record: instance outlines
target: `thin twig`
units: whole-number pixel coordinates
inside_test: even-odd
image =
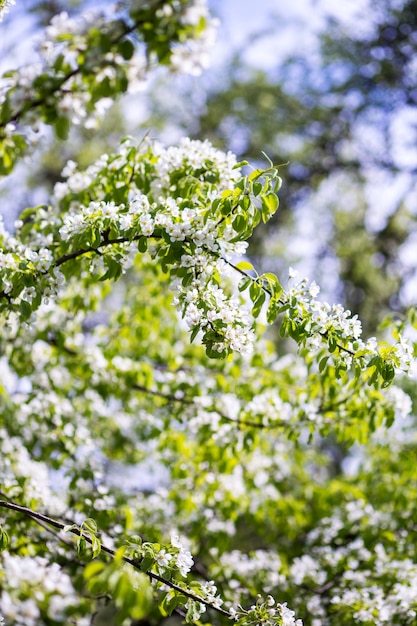
[[[21,117],[27,113],[27,112],[37,108],[46,102],[48,98],[63,90],[63,86],[72,78],[80,73],[84,68],[84,66],[80,65],[63,76],[58,85],[57,85],[52,88],[43,96],[33,100],[28,104],[24,105],[18,110],[10,116],[7,120],[0,122],[0,128],[5,127],[8,123],[18,122]],[[126,23],[126,27],[111,43],[112,46],[116,45],[125,37],[131,34],[136,30],[144,23],[143,20],[138,20],[129,26]],[[87,73],[92,74],[96,73],[96,69],[92,69]]]
[[[224,420],[239,426],[245,426],[264,429],[273,429],[277,427],[286,425],[288,423],[283,420],[274,422],[274,424],[266,425],[260,422],[255,422],[248,420],[244,420],[239,418],[235,419],[224,414],[215,407],[210,410],[220,415],[219,416]],[[197,406],[195,400],[187,398],[181,398],[177,397],[173,394],[165,394],[157,390],[153,390],[141,385],[135,384],[131,387],[138,391],[161,398],[168,402],[175,402],[190,406]]]

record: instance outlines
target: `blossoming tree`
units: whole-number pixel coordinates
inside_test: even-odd
[[[413,309],[403,319],[386,322],[390,340],[362,339],[360,321],[341,306],[319,301],[319,287],[291,271],[283,280],[271,273],[259,274],[244,255],[253,228],[276,212],[281,178],[273,162],[258,170],[203,141],[182,140],[178,146],[165,147],[144,137],[123,139],[116,153],[104,155],[83,171],[70,160],[47,203],[24,210],[11,234],[1,227],[0,278],[1,415],[0,498],[0,622],[21,625],[158,623],[171,615],[192,624],[201,622],[276,625],[417,624],[416,599],[417,571],[414,508],[417,451],[412,420],[414,345],[405,337],[416,321]],[[44,32],[36,63],[5,73],[0,84],[0,174],[5,177],[40,144],[41,129],[49,125],[63,141],[73,124],[96,127],[104,110],[119,96],[143,82],[156,64],[194,73],[206,65],[215,25],[202,0],[150,0],[76,18],[58,14]],[[355,476],[335,471],[329,452],[332,441],[344,445],[361,444],[354,455],[360,466]],[[294,348],[282,357],[276,345],[289,338]]]

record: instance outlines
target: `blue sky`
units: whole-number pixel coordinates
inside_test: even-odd
[[[378,10],[371,0],[292,0],[288,3],[281,0],[215,0],[208,0],[209,7],[221,18],[218,43],[215,53],[215,60],[220,59],[232,49],[242,49],[245,60],[255,65],[269,69],[275,65],[280,57],[298,50],[314,52],[317,44],[316,35],[324,26],[326,16],[334,16],[354,33],[369,29],[369,15]],[[248,50],[245,42],[251,42],[251,36],[259,33],[268,28],[271,32],[256,44],[252,42]]]

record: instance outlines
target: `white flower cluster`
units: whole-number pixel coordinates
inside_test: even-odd
[[[50,564],[46,559],[40,557],[24,556],[13,556],[6,552],[2,552],[1,558],[4,577],[0,594],[0,609],[5,619],[9,619],[17,626],[35,626],[40,623],[41,614],[39,607],[43,606],[48,619],[61,623],[67,623],[68,617],[65,610],[77,606],[79,601],[68,575],[62,571],[58,565],[54,563]],[[86,626],[90,620],[76,621],[81,626]]]
[[[7,297],[9,302],[17,306],[23,301],[31,304],[38,291],[35,286],[24,287],[23,276],[43,276],[45,281],[42,292],[42,296],[45,302],[51,296],[56,294],[65,280],[62,274],[58,268],[52,268],[53,256],[48,246],[51,242],[50,237],[37,239],[35,243],[42,243],[37,250],[25,245],[6,231],[0,215],[0,244],[2,248],[0,252],[0,291],[3,297]],[[17,275],[19,279],[15,280]]]
[[[281,626],[303,626],[302,619],[296,619],[294,611],[288,608],[287,603],[282,604],[275,601],[275,600],[270,594],[265,601],[262,601],[262,597],[258,595],[256,604],[252,605],[248,611],[239,606],[236,610],[234,607],[229,609],[230,618],[237,621],[243,618],[247,623],[262,624],[270,624],[268,625],[278,624]]]
[[[291,610],[286,604],[277,604],[277,610],[280,614],[282,622],[282,626],[303,626],[303,623],[301,619],[295,619],[295,611]]]
[[[16,4],[15,0],[1,0],[0,5],[0,23],[3,19],[4,15],[8,13],[11,6],[13,6]]]
[[[229,582],[229,588],[233,589],[233,593],[245,591],[247,587],[252,585],[254,580],[258,581],[254,585],[262,584],[263,589],[268,592],[283,585],[285,581],[285,577],[281,574],[282,566],[281,560],[277,553],[273,551],[259,549],[248,554],[235,550],[225,553],[220,556],[219,563],[222,573]]]
[[[78,406],[77,400],[72,403],[67,399],[51,390],[47,393],[38,393],[27,396],[23,394],[18,394],[13,399],[16,404],[16,421],[23,426],[28,423],[37,424],[36,429],[23,429],[22,442],[29,447],[33,446],[35,442],[40,448],[47,447],[54,443],[61,442],[61,447],[69,453],[74,453],[81,444],[85,448],[94,449],[92,438],[88,428],[87,420],[83,417],[82,410],[77,411]],[[48,346],[39,341],[34,344],[33,357],[38,367],[43,370],[41,360],[44,356],[41,352],[49,353]],[[58,370],[53,376],[54,383],[61,383],[62,376]],[[80,402],[82,405],[81,410],[88,402],[90,396],[86,395],[85,402]],[[90,389],[93,399],[90,404],[95,407],[96,398]],[[40,372],[39,377],[41,384],[46,378]],[[101,407],[96,407],[98,412]]]
[[[141,199],[137,198],[136,202],[130,206],[128,212],[124,212],[124,205],[119,206],[112,202],[92,202],[86,207],[82,207],[71,211],[66,214],[63,219],[63,224],[59,231],[59,233],[63,241],[68,241],[76,235],[84,233],[88,229],[92,227],[97,227],[103,230],[111,223],[119,227],[121,231],[130,229],[133,225],[133,218],[139,215],[134,206],[140,203],[149,205],[145,195]],[[138,223],[141,224],[140,218]]]
[[[376,544],[374,551],[374,561],[372,565],[374,576],[370,575],[369,570],[361,570],[345,571],[338,586],[337,592],[332,598],[331,603],[340,607],[358,607],[353,613],[353,618],[359,622],[367,622],[371,620],[377,626],[394,623],[400,618],[404,624],[414,624],[417,616],[417,612],[415,608],[415,600],[417,589],[417,564],[409,558],[401,559],[395,559],[387,552],[382,544]],[[381,583],[384,579],[390,581],[390,591],[386,591]]]
[[[413,377],[417,370],[417,362],[414,356],[412,344],[405,338],[401,337],[394,346],[390,346],[389,350],[382,353],[375,338],[371,338],[365,342],[360,338],[362,333],[361,323],[357,316],[346,310],[339,304],[331,304],[316,299],[320,289],[315,283],[308,284],[308,279],[304,278],[296,284],[290,283],[299,273],[290,268],[289,274],[290,284],[288,291],[281,297],[294,309],[290,315],[297,315],[300,321],[306,320],[305,329],[309,335],[306,340],[306,347],[313,353],[323,348],[323,338],[327,341],[329,337],[333,337],[337,343],[343,347],[339,355],[347,367],[351,367],[355,353],[364,351],[367,353],[362,357],[365,367],[373,357],[382,356],[393,366],[396,372],[404,372]]]
[[[19,437],[10,437],[4,429],[0,429],[0,439],[2,447],[2,454],[0,458],[0,482],[12,498],[23,495],[26,501],[34,500],[53,513],[61,514],[65,507],[64,503],[60,498],[51,488],[49,472],[46,464],[40,461],[34,461]]]
[[[1,246],[0,255],[0,289],[6,293],[10,292],[12,288],[12,283],[9,279],[10,272],[18,271],[21,258],[25,256],[26,250],[25,246],[8,232],[5,227],[2,215],[0,213],[0,242]]]
[[[204,331],[212,328],[213,321],[221,321],[221,329],[216,329],[217,339],[213,346],[215,351],[221,354],[229,350],[236,351],[243,355],[252,353],[255,334],[251,327],[251,317],[242,307],[237,299],[228,297],[220,287],[207,281],[207,273],[201,272],[192,282],[187,289],[178,284],[177,289],[177,295],[174,301],[184,312],[185,321],[190,329],[199,328]],[[205,271],[218,269],[221,264],[208,261]]]
[[[184,544],[176,533],[171,533],[171,542],[170,547],[161,549],[154,555],[155,562],[162,570],[165,568],[176,568],[182,576],[185,578],[190,571],[194,563],[193,558],[189,550],[184,547]]]
[[[290,576],[295,585],[300,585],[307,580],[315,581],[313,582],[319,586],[325,583],[327,577],[326,572],[322,570],[320,564],[308,554],[307,554],[300,557],[295,558],[290,568]]]
[[[289,581],[297,586],[302,585],[311,589],[311,596],[306,598],[307,605],[316,617],[323,617],[322,623],[327,624],[324,607],[320,601],[320,587],[331,581],[332,593],[330,600],[331,604],[344,612],[351,612],[353,622],[364,622],[382,626],[388,623],[414,624],[417,614],[415,607],[415,600],[417,589],[417,564],[413,555],[407,556],[407,535],[402,526],[398,529],[389,513],[378,511],[363,501],[351,501],[345,505],[344,510],[330,518],[325,518],[317,528],[309,533],[307,540],[310,545],[309,552],[294,560],[289,571]],[[396,533],[395,548],[396,554],[379,542],[372,548],[373,536],[391,535]],[[404,555],[398,559],[398,554]]]
[[[244,354],[252,351],[254,335],[250,327],[251,322],[249,314],[244,311],[236,298],[227,297],[225,293],[210,277],[216,274],[223,276],[227,273],[227,268],[221,256],[238,255],[243,254],[247,246],[246,242],[231,243],[237,234],[230,228],[220,232],[218,221],[204,217],[205,207],[181,207],[181,198],[169,198],[163,204],[164,212],[155,216],[155,224],[164,227],[172,241],[190,241],[196,245],[192,253],[181,256],[180,267],[194,269],[193,278],[185,288],[178,280],[176,303],[182,308],[186,323],[190,329],[213,327],[213,323],[219,321],[223,327],[219,333],[219,339],[213,348],[221,353],[230,349]],[[204,182],[208,169],[214,177],[215,189],[209,199],[213,200],[225,189],[231,187],[240,176],[240,171],[235,168],[236,163],[234,155],[217,150],[207,141],[192,141],[187,138],[181,141],[179,146],[157,151],[158,157],[157,169],[159,177],[154,185],[154,192],[165,190],[175,192],[172,182],[172,175],[179,171],[197,176]]]
[[[159,145],[154,149],[157,160],[155,168],[156,172],[152,185],[151,200],[139,191],[131,190],[128,205],[117,205],[112,202],[95,201],[83,208],[74,202],[73,208],[65,215],[59,232],[63,240],[67,241],[93,227],[103,232],[110,224],[118,229],[119,236],[127,242],[140,237],[153,237],[156,229],[159,233],[164,232],[171,243],[184,242],[186,252],[170,263],[176,270],[185,271],[190,275],[186,285],[177,279],[175,301],[184,316],[187,325],[192,331],[196,328],[215,333],[214,350],[221,354],[231,350],[245,354],[251,352],[254,339],[251,316],[242,308],[238,299],[227,295],[219,285],[219,277],[227,275],[228,268],[224,260],[232,255],[241,255],[246,250],[247,242],[232,242],[236,237],[236,232],[222,223],[221,216],[207,218],[206,213],[211,201],[220,196],[223,190],[233,185],[240,176],[234,155],[214,149],[210,143],[183,139],[178,147],[163,148]],[[65,183],[59,183],[55,189],[55,198],[60,199],[88,188],[107,165],[112,172],[117,167],[123,167],[130,144],[126,142],[122,147],[119,157],[110,161],[105,155],[82,175],[76,171],[73,163],[66,164],[65,173],[70,175]],[[202,201],[198,194],[185,200],[178,195],[178,189],[173,180],[186,180],[191,176],[199,183],[209,185],[209,198]]]
[[[175,185],[173,188],[172,178],[181,172],[198,176],[201,181],[205,181],[208,171],[211,180],[215,185],[217,193],[229,188],[241,177],[240,169],[236,167],[236,156],[230,151],[226,153],[213,147],[209,141],[196,141],[186,137],[181,139],[179,145],[166,148],[158,143],[154,144],[154,151],[158,159],[156,167],[158,174],[158,178],[153,185],[155,196],[162,189],[167,192],[175,191]]]
[[[395,413],[395,417],[399,419],[404,420],[411,415],[412,411],[412,401],[410,397],[404,390],[397,386],[393,385],[386,390],[385,390],[384,394],[387,400],[392,404]]]
[[[257,417],[261,417],[261,423],[265,425],[282,422],[288,422],[294,414],[294,410],[289,403],[282,400],[277,390],[273,389],[268,389],[256,395],[246,406],[246,411],[252,416]]]
[[[105,16],[94,11],[90,11],[83,14],[80,18],[74,19],[69,17],[68,13],[63,12],[53,17],[49,25],[46,29],[44,37],[40,45],[40,53],[45,67],[52,67],[60,56],[64,62],[72,71],[73,75],[65,79],[65,92],[57,103],[58,112],[70,119],[73,124],[78,125],[82,124],[86,128],[96,128],[99,120],[113,102],[111,98],[104,97],[93,103],[88,84],[83,81],[82,76],[78,71],[77,58],[80,53],[88,53],[88,43],[86,37],[89,29],[94,26],[105,30],[106,22]],[[98,84],[107,78],[111,81],[116,79],[118,66],[124,66],[125,62],[121,55],[109,51],[101,58],[91,58],[90,63],[97,65],[96,80]]]
[[[194,563],[193,558],[189,550],[184,547],[184,543],[176,533],[171,533],[171,546],[177,549],[176,552],[177,552],[174,558],[176,567],[178,568],[182,576],[186,576],[190,571]]]
[[[204,594],[205,599],[209,602],[215,607],[218,608],[222,606],[223,602],[221,598],[217,593],[217,588],[213,580],[204,582],[202,586]]]
[[[89,36],[93,30],[105,32],[117,42],[123,34],[123,22],[116,20],[111,23],[105,15],[96,11],[90,11],[77,18],[71,18],[66,11],[55,15],[46,29],[39,47],[40,60],[17,70],[0,81],[0,104],[6,101],[15,115],[23,111],[28,101],[39,99],[38,87],[41,80],[45,82],[45,91],[51,90],[50,103],[59,91],[55,104],[58,115],[76,125],[82,125],[86,128],[96,128],[101,117],[114,101],[114,95],[121,91],[118,85],[121,75],[127,78],[129,91],[133,92],[142,88],[152,65],[141,49],[134,50],[132,58],[126,59],[116,50],[110,50],[104,54],[100,48],[91,46]],[[172,50],[170,67],[174,71],[196,74],[209,65],[211,48],[214,43],[218,21],[210,17],[206,3],[202,0],[187,3],[177,27],[191,26],[184,40]],[[97,97],[93,92],[104,80],[111,86],[110,93]],[[31,128],[38,127],[37,116],[29,111],[24,112]],[[11,5],[15,0],[3,0],[0,6],[0,21]],[[44,79],[50,75],[62,80],[62,86],[54,89],[52,82]],[[29,144],[35,140],[35,135],[28,130],[25,137]],[[173,13],[172,7],[168,4],[160,10]],[[94,75],[94,89],[90,79]],[[9,126],[12,133],[15,127]]]
[[[356,316],[352,316],[350,311],[345,309],[339,304],[330,305],[329,303],[317,300],[317,296],[321,290],[315,282],[309,284],[308,279],[304,278],[294,285],[291,281],[287,294],[288,301],[296,302],[295,307],[301,318],[304,318],[308,314],[309,318],[306,329],[313,333],[308,342],[308,347],[312,349],[321,347],[321,336],[326,333],[334,332],[340,334],[349,339],[348,349],[353,350],[352,343],[357,341],[361,335],[362,331],[360,320]],[[290,268],[289,273],[290,281],[297,277],[297,272]]]
[[[195,1],[187,6],[181,20],[182,24],[197,27],[197,33],[195,37],[189,39],[183,44],[178,45],[174,47],[170,62],[172,70],[197,76],[210,65],[210,52],[216,40],[217,30],[219,23],[218,19],[211,17],[208,9],[206,0],[193,0]],[[198,26],[204,23],[206,27],[199,32]]]
[[[45,75],[55,75],[56,71],[53,66],[60,56],[66,65],[74,71],[74,75],[66,79],[65,75],[60,76],[65,82],[65,94],[59,100],[58,110],[70,116],[73,123],[80,123],[82,119],[87,118],[86,105],[91,97],[81,79],[76,72],[76,58],[78,53],[86,49],[85,34],[95,21],[102,22],[103,18],[86,14],[86,16],[77,20],[70,19],[67,13],[62,13],[52,18],[50,26],[45,29],[45,36],[39,48],[40,60],[16,70],[13,75],[2,79],[0,83],[0,102],[5,100],[6,96],[13,111],[19,111],[27,101],[36,97],[34,84],[36,80]],[[37,125],[38,121],[34,117],[29,120]]]
[[[78,171],[76,163],[70,159],[60,174],[67,180],[64,182],[59,182],[55,185],[52,198],[52,203],[55,204],[67,195],[74,193],[79,193],[90,186],[101,171],[108,166],[109,155],[103,154],[99,159],[82,172]],[[122,160],[127,148],[124,143],[119,152],[120,159]]]

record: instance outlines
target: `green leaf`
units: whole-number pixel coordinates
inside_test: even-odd
[[[144,575],[141,582],[141,583],[135,594],[135,600],[134,605],[131,610],[129,615],[137,621],[143,620],[151,612],[153,604],[153,595],[149,580]]]
[[[241,233],[246,229],[247,225],[247,219],[243,215],[239,214],[234,219],[232,223],[232,227],[236,232]]]
[[[76,545],[77,552],[80,556],[84,555],[87,549],[87,543],[85,537],[82,535],[77,538]]]
[[[128,538],[127,543],[130,545],[138,546],[142,546],[143,541],[141,537],[138,535],[133,535]],[[128,509],[128,513],[130,510],[131,509]]]
[[[239,281],[238,288],[239,291],[242,292],[250,286],[253,281],[252,278],[248,277],[241,277],[243,278]]]
[[[260,169],[256,169],[248,176],[248,180],[250,181],[254,181],[255,180],[264,174],[264,170]]]
[[[134,53],[135,48],[133,43],[129,39],[125,39],[118,43],[118,50],[125,60],[130,60],[132,57]]]
[[[98,560],[94,560],[94,561],[89,562],[86,566],[84,570],[84,577],[87,581],[88,580],[94,577],[103,572],[107,565],[103,562]]]
[[[22,318],[26,320],[27,319],[31,316],[32,312],[32,307],[30,303],[24,300],[21,300],[20,304],[19,302],[19,307]]]
[[[179,599],[175,592],[171,590],[163,596],[159,603],[159,609],[162,615],[166,617],[172,614],[172,613],[178,605]]]
[[[91,546],[93,558],[95,558],[100,554],[101,550],[101,543],[99,539],[94,535],[92,535],[91,538]]]
[[[191,332],[190,339],[191,343],[193,342],[197,335],[200,330],[200,326],[195,326]]]
[[[265,224],[276,211],[278,207],[279,202],[277,194],[271,192],[261,197],[261,204],[262,202],[261,209],[262,220]]]
[[[57,117],[54,122],[55,133],[59,139],[63,140],[67,140],[68,138],[70,127],[70,122],[69,118],[65,117]]]
[[[257,281],[252,280],[249,292],[252,302],[255,302],[259,296],[261,289],[261,287]]]
[[[277,317],[278,313],[279,301],[275,298],[271,298],[268,305],[267,312],[267,323],[269,324],[273,324]]]
[[[70,532],[74,530],[79,530],[79,528],[76,524],[72,524],[70,525],[65,525],[63,529],[63,532]]]
[[[155,561],[155,559],[149,556],[145,556],[140,563],[140,567],[143,572],[150,570],[153,565]]]
[[[88,518],[83,522],[82,526],[88,530],[93,533],[97,533],[98,529],[96,521],[92,518]]]
[[[329,358],[330,357],[326,356],[322,358],[319,363],[319,369],[320,373],[322,373],[326,367]]]
[[[281,293],[282,293],[283,289],[276,275],[272,273],[266,273],[260,276],[267,284],[267,289],[271,292],[271,296],[277,299]]]
[[[381,367],[381,368],[380,372],[383,379],[386,383],[390,383],[395,377],[395,369],[393,365],[389,363],[384,363]]]
[[[329,336],[328,339],[328,348],[330,353],[334,353],[336,351],[337,347],[337,341],[333,336]]]
[[[191,624],[195,623],[199,623],[198,622],[200,618],[200,613],[197,606],[196,602],[192,600],[188,600],[188,607],[185,619],[186,622]]]
[[[6,530],[0,525],[0,552],[6,549],[10,543],[10,539],[8,534]]]
[[[257,196],[261,193],[263,185],[259,182],[256,182],[252,184],[252,193],[256,196]]]
[[[287,333],[287,329],[289,320],[289,318],[285,316],[282,320],[282,321],[280,329],[280,335],[283,339]]]
[[[250,271],[254,270],[254,269],[253,265],[249,262],[245,261],[241,261],[236,264],[237,269],[242,270],[246,270]]]
[[[252,309],[252,314],[256,319],[259,315],[261,311],[266,298],[266,295],[264,291],[261,291],[261,292],[256,300]]]

